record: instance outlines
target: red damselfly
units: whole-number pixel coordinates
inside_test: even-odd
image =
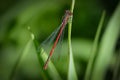
[[[49,55],[45,63],[43,68],[46,69],[47,69],[48,63],[50,60],[50,59],[52,56],[56,47],[58,43],[58,41],[59,41],[64,29],[65,29],[65,27],[69,20],[72,15],[71,11],[67,10],[66,9],[64,17],[60,26],[57,30],[58,35],[56,35],[56,38],[51,50],[50,51]],[[55,37],[54,36],[54,38],[55,38]]]

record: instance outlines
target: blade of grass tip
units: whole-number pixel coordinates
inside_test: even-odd
[[[106,70],[108,67],[110,63],[110,61],[113,55],[116,43],[120,33],[120,1],[114,13],[109,22],[103,35],[101,41],[99,50],[98,54],[99,54],[96,59],[94,67],[92,76],[92,80],[104,80],[105,76]]]
[[[71,36],[72,24],[72,16],[71,18],[71,22],[68,23],[68,42],[69,56],[69,64],[68,68],[69,66],[68,71],[68,80],[77,80],[77,74],[76,74],[74,62],[72,50],[71,40]],[[71,11],[73,13],[75,2],[75,0],[72,0]]]
[[[105,11],[103,11],[100,21],[98,27],[95,38],[93,44],[92,48],[90,53],[91,53],[88,63],[86,70],[85,77],[85,79],[83,80],[90,80],[91,75],[92,71],[92,69],[94,65],[95,56],[97,55],[98,45],[100,35],[104,21],[105,17]]]
[[[30,39],[26,45],[23,51],[20,55],[16,61],[15,65],[14,66],[10,75],[10,79],[8,80],[13,80],[15,74],[17,69],[18,68],[20,64],[24,59],[28,53],[28,51],[29,51],[31,46],[32,40]]]
[[[46,80],[50,77],[49,76],[48,72],[44,72],[42,68],[41,69],[42,65],[44,65],[43,59],[40,57],[40,50],[36,49],[38,48],[38,43],[32,31],[31,30],[31,29],[28,25],[28,31],[30,32],[31,38],[33,42],[37,55],[38,60],[39,62],[40,70],[40,74],[44,80]]]
[[[30,27],[28,27],[29,32],[30,30],[32,40],[33,40],[35,48],[37,52],[37,56],[39,61],[40,67],[41,72],[45,75],[42,76],[46,76],[47,79],[50,75],[51,80],[52,79],[53,80],[62,80],[57,70],[54,65],[50,60],[48,68],[45,72],[45,70],[43,70],[43,67],[44,63],[48,56],[47,53],[46,54],[42,48],[40,49],[42,50],[38,50],[39,46],[36,39],[34,35],[30,29]],[[42,53],[44,54],[41,55],[39,54]],[[44,52],[45,53],[43,53],[43,52]],[[52,73],[52,74],[51,75],[51,73]]]

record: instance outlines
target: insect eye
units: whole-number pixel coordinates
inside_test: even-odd
[[[72,13],[68,10],[66,10],[66,14],[70,15],[71,17]]]

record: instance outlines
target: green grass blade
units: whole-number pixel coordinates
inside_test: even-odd
[[[44,52],[44,53],[43,52],[43,50],[41,47],[41,50],[38,50],[38,46],[39,47],[36,39],[34,35],[30,29],[30,27],[28,27],[29,32],[30,30],[32,40],[33,40],[35,47],[35,48],[37,52],[37,56],[39,61],[40,67],[40,71],[42,72],[44,76],[46,76],[47,79],[58,80],[62,80],[62,79],[54,65],[50,60],[48,68],[47,70],[43,70],[43,66],[45,62],[46,58],[47,60],[48,55]],[[39,53],[43,53],[42,55]]]
[[[115,68],[113,72],[113,77],[112,80],[116,80],[119,79],[120,74],[119,74],[119,69],[120,69],[120,47],[118,51],[118,55],[116,56],[116,63],[114,64],[115,67],[114,67]],[[119,74],[119,75],[118,74]]]
[[[118,5],[116,10],[115,11],[115,12],[111,18],[107,26],[104,34],[103,34],[99,50],[98,54],[99,54],[95,62],[95,64],[92,76],[92,80],[104,80],[106,69],[107,69],[110,63],[110,61],[113,55],[117,39],[118,39],[120,32],[120,2],[119,5]]]
[[[105,17],[105,11],[103,11],[100,21],[98,27],[95,38],[93,44],[92,48],[90,53],[91,53],[88,63],[86,70],[85,76],[85,80],[90,80],[91,75],[93,66],[94,64],[95,56],[97,55],[98,45],[100,35],[104,21]]]
[[[30,50],[32,42],[31,38],[26,45],[23,51],[20,55],[16,61],[16,62],[10,75],[10,80],[14,80],[13,79],[18,67],[19,67],[20,64],[24,59],[28,53],[29,49]]]
[[[72,18],[71,21],[68,25],[68,41],[69,55],[69,62],[68,75],[68,80],[77,80],[77,74],[76,74],[74,62],[72,50],[71,40],[71,36],[72,24]],[[73,13],[75,2],[75,0],[72,0],[71,12]]]

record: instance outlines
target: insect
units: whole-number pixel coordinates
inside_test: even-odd
[[[50,60],[53,54],[56,47],[58,43],[58,41],[59,41],[64,29],[65,29],[65,27],[69,20],[72,15],[72,12],[68,10],[66,10],[65,13],[64,17],[60,26],[60,28],[59,26],[57,30],[58,34],[59,35],[57,35],[54,43],[51,50],[50,51],[49,55],[45,63],[43,68],[45,69],[43,70],[46,70],[48,65],[48,63]]]

